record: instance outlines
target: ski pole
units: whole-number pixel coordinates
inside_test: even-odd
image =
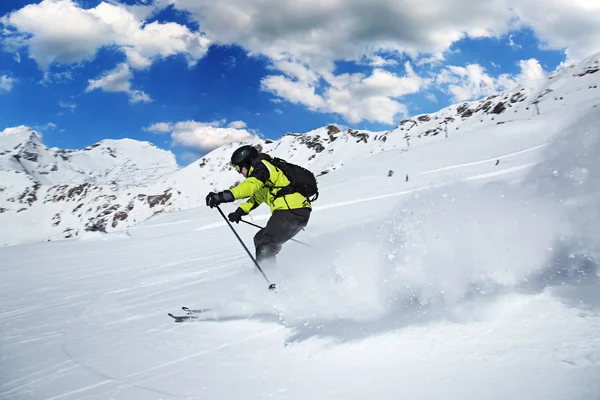
[[[313,248],[314,250],[314,247],[310,245],[300,241],[292,238],[291,241],[293,241],[300,244],[310,248]],[[264,228],[260,226],[245,220],[241,219],[241,222],[243,222],[250,225],[260,229],[262,229]]]
[[[257,268],[265,279],[269,284],[269,290],[276,290],[276,285],[270,282],[255,258],[254,258],[249,250],[234,228],[228,220],[219,206],[217,205],[216,207],[223,218],[229,226],[251,259],[254,263]]]

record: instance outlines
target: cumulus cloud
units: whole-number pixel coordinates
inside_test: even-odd
[[[208,0],[172,0],[175,7],[191,12],[202,28],[209,36],[223,42],[239,43],[253,52],[265,54],[277,60],[284,55],[292,54],[297,59],[310,65],[311,69],[328,68],[332,59],[359,60],[363,54],[371,55],[380,50],[413,54],[442,52],[455,41],[466,35],[474,37],[491,36],[507,32],[511,18],[515,15],[505,4],[505,0],[491,0],[484,3],[477,0],[448,1],[444,0],[432,0],[422,3],[406,0],[375,0],[367,2],[347,2],[336,0],[306,0],[300,3],[292,0],[231,0],[216,3]]]
[[[549,1],[542,0],[506,0],[506,6],[512,8],[522,25],[530,27],[547,48],[557,50],[566,50],[570,59],[574,61],[582,59],[589,55],[600,51],[600,2],[592,0]]]
[[[379,68],[374,69],[370,75],[357,74],[326,74],[323,78],[328,85],[322,90],[322,94],[317,93],[318,86],[312,81],[293,80],[282,75],[274,75],[264,78],[261,82],[262,88],[285,100],[298,104],[302,104],[313,110],[326,113],[338,113],[352,123],[357,123],[364,119],[373,122],[393,124],[396,114],[407,114],[406,106],[393,99],[409,94],[418,92],[427,82],[416,74],[408,61],[405,65],[406,75],[401,77],[389,71]]]
[[[114,70],[106,72],[104,75],[97,79],[91,79],[87,88],[86,89],[86,93],[96,89],[100,89],[107,92],[126,92],[129,96],[129,100],[131,103],[144,102],[149,102],[153,100],[144,92],[140,90],[135,90],[131,88],[131,80],[133,76],[127,63],[122,63],[115,68]]]
[[[274,63],[273,68],[284,73],[288,77],[303,82],[310,84],[315,84],[319,80],[319,76],[316,72],[309,69],[307,65],[299,62],[294,62],[287,60],[281,60]]]
[[[123,50],[127,58],[127,60],[130,66],[135,69],[144,69],[148,67],[152,64],[152,60],[146,57],[139,51],[133,48],[127,47],[123,49]]]
[[[383,69],[395,67],[394,62],[408,55],[418,67],[440,64],[453,44],[464,38],[501,37],[523,27],[531,28],[544,46],[552,49],[565,50],[570,58],[579,58],[600,51],[600,2],[591,0],[573,0],[569,2],[537,0],[451,0],[430,0],[426,2],[403,0],[344,1],[338,0],[227,0],[218,2],[206,0],[156,0],[145,5],[128,6],[114,2],[103,2],[94,8],[84,9],[72,0],[43,0],[6,15],[0,21],[6,27],[2,35],[4,48],[16,51],[25,47],[43,69],[55,63],[73,64],[94,58],[98,49],[108,46],[119,48],[124,54],[131,70],[148,68],[155,60],[183,53],[191,67],[204,56],[211,43],[242,45],[250,54],[267,56],[276,72],[262,79],[261,88],[275,95],[275,100],[301,104],[315,111],[339,113],[353,123],[365,119],[375,122],[392,123],[393,115],[406,112],[400,98],[414,90],[403,78]],[[481,66],[446,68],[449,81],[444,83],[456,99],[483,95],[510,85],[516,78],[507,76],[491,77]],[[146,19],[168,5],[189,13],[201,29],[201,33],[175,23],[146,23]],[[341,60],[370,65],[374,71],[346,76],[335,73],[336,62]],[[373,82],[399,82],[401,95]],[[523,77],[540,75],[534,64],[525,66]],[[144,93],[130,93],[132,100],[145,101]],[[421,78],[416,91],[428,86]]]
[[[243,121],[234,121],[225,127],[226,120],[209,122],[185,121],[175,123],[165,122],[161,122],[153,124],[144,129],[148,131],[161,134],[168,133],[171,135],[172,145],[186,148],[202,152],[210,151],[222,145],[233,142],[238,142],[252,140],[258,137],[255,134],[245,129],[246,125]]]
[[[497,77],[493,77],[486,72],[485,68],[478,64],[470,64],[465,67],[457,66],[449,66],[443,69],[436,79],[437,85],[452,96],[453,101],[459,102],[473,100],[481,98],[503,91],[511,89],[520,84],[525,84],[532,81],[543,79],[546,75],[538,60],[532,59],[519,61],[520,73],[516,76],[512,76],[508,74],[503,74]]]
[[[269,75],[261,80],[261,88],[275,95],[277,99],[303,105],[314,111],[338,113],[352,123],[364,120],[393,124],[395,115],[406,113],[406,108],[398,99],[405,95],[418,92],[423,86],[423,80],[415,76],[401,77],[385,69],[397,64],[394,55],[406,54],[416,57],[422,54],[430,54],[420,61],[422,65],[439,61],[451,44],[465,36],[478,37],[500,35],[508,31],[512,11],[503,6],[505,0],[492,0],[484,5],[476,0],[453,1],[433,0],[421,5],[409,0],[376,0],[368,2],[344,2],[336,0],[307,0],[301,3],[289,0],[232,0],[217,3],[206,0],[172,0],[175,7],[190,12],[210,39],[223,43],[238,43],[254,54],[263,54],[271,59],[274,69],[282,73]],[[347,75],[335,73],[335,63],[339,59],[371,65],[374,69],[370,73]]]
[[[148,16],[152,7],[134,8],[119,4],[102,2],[94,8],[84,9],[72,0],[44,0],[36,4],[30,4],[1,18],[0,22],[8,27],[3,35],[5,47],[12,49],[27,48],[30,55],[44,71],[54,62],[67,65],[93,59],[100,48],[108,46],[115,46],[124,52],[132,68],[146,68],[153,59],[162,58],[177,54],[184,54],[188,59],[188,63],[192,65],[205,55],[210,42],[205,36],[197,32],[192,32],[185,26],[170,22],[166,23],[153,22],[147,25],[139,18]]]
[[[543,79],[547,76],[546,72],[545,72],[537,59],[532,58],[528,60],[523,60],[519,61],[521,72],[517,79],[523,81],[531,81]]]
[[[247,127],[247,124],[243,121],[234,121],[230,123],[229,123],[228,127],[230,128],[237,129],[242,129]]]
[[[8,75],[0,75],[0,93],[7,93],[13,90],[14,84],[18,81],[15,79]]]
[[[282,75],[272,75],[266,77],[261,80],[261,88],[272,93],[277,96],[295,104],[302,104],[314,110],[321,110],[325,108],[325,102],[322,97],[315,92],[316,88],[308,83],[300,81],[294,81]]]
[[[516,29],[530,27],[546,46],[555,49],[566,49],[570,56],[586,55],[600,50],[600,2],[589,0],[575,0],[568,2],[537,0],[492,0],[484,2],[477,0],[432,0],[425,2],[415,2],[411,0],[374,0],[367,2],[347,2],[336,0],[306,0],[300,3],[290,0],[231,0],[216,3],[208,0],[171,0],[175,7],[190,12],[210,38],[219,42],[240,44],[253,54],[263,54],[271,59],[275,68],[284,74],[269,76],[262,81],[262,88],[289,102],[305,105],[311,109],[328,112],[337,107],[326,94],[329,83],[318,83],[319,79],[335,73],[335,61],[344,60],[365,63],[377,69],[392,65],[394,59],[384,59],[380,54],[409,55],[418,66],[437,65],[444,61],[444,55],[455,42],[464,38],[501,37]],[[453,91],[458,98],[482,95],[509,85],[513,78],[506,76],[492,79],[478,66],[449,72],[472,85],[454,85]],[[387,107],[387,111],[376,113],[369,110],[364,114],[380,122],[389,119],[389,114],[401,108],[394,97],[371,91],[372,98],[361,100],[368,105]],[[349,107],[340,107],[342,115],[350,115]],[[344,97],[334,90],[332,96]],[[361,79],[369,79],[370,75],[366,73]],[[358,112],[354,110],[355,118],[360,119]]]
[[[4,130],[0,131],[0,136],[7,136],[19,134],[24,133],[29,133],[33,132],[32,128],[27,126],[21,125],[20,126],[12,127],[5,128]]]
[[[384,58],[378,55],[372,54],[373,55],[368,55],[366,56],[368,65],[370,65],[374,67],[382,67],[387,66],[396,65],[399,63],[394,59],[388,58]]]
[[[446,91],[452,95],[453,100],[458,102],[476,99],[490,95],[499,91],[511,88],[514,83],[508,75],[502,75],[496,79],[485,72],[485,68],[478,64],[470,64],[465,67],[457,66],[450,66],[442,70],[441,74],[438,76],[437,83],[441,85],[447,85]]]
[[[172,130],[172,126],[174,126],[170,123],[162,122],[161,123],[157,123],[153,124],[148,127],[145,128],[145,130],[155,133],[161,133],[159,134],[166,133],[170,133]]]

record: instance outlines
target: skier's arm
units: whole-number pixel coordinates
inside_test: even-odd
[[[270,172],[267,166],[262,161],[254,167],[252,172],[250,176],[242,182],[234,187],[230,189],[231,192],[236,200],[249,197],[253,195],[262,189],[265,183],[270,177]]]
[[[249,213],[256,208],[261,204],[262,204],[263,200],[262,196],[253,195],[250,199],[239,206],[247,215]]]

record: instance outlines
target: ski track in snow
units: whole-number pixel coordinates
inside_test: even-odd
[[[533,147],[515,152],[509,153],[499,156],[477,161],[466,163],[449,166],[421,172],[418,174],[421,175],[437,172],[451,170],[459,168],[463,168],[467,166],[471,166],[483,164],[512,157],[513,156],[527,153],[532,151],[541,149],[549,145],[545,143]]]
[[[228,343],[209,349],[193,353],[186,356],[175,359],[129,375],[122,378],[114,378],[103,376],[107,380],[56,396],[48,398],[47,400],[53,400],[68,397],[75,394],[79,394],[108,384],[115,383],[121,385],[126,384],[134,386],[138,386],[137,382],[141,382],[149,378],[159,378],[180,373],[184,370],[169,371],[165,373],[156,375],[148,375],[149,373],[157,371],[197,357],[247,342],[264,335],[285,329],[282,327],[276,327],[247,337],[240,340]],[[160,393],[160,391],[151,388],[145,387],[144,388]],[[186,397],[168,393],[166,393],[173,396]],[[104,376],[95,370],[94,373]]]

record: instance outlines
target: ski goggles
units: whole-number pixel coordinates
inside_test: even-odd
[[[241,169],[240,165],[232,164],[235,169],[239,172],[241,173]]]

